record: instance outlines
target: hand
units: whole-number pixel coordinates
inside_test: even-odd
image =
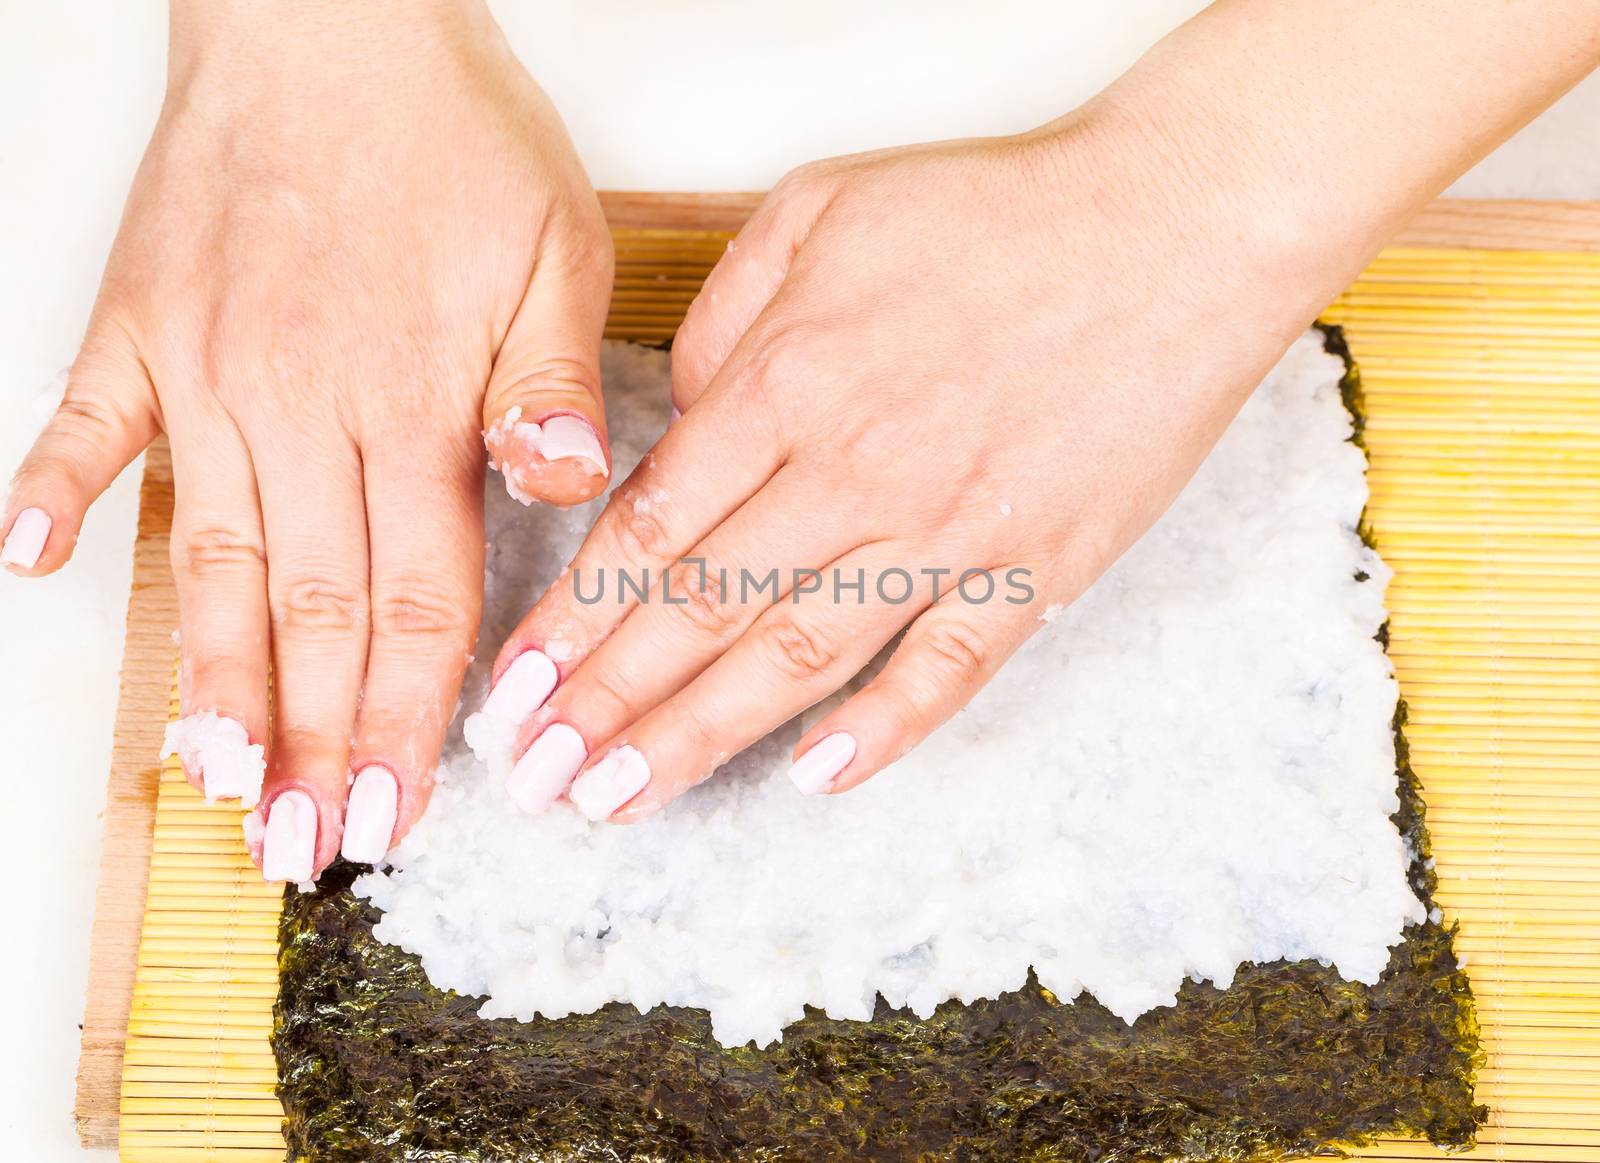
[[[555,112],[478,4],[195,2],[175,7],[169,97],[137,177],[64,403],[20,470],[5,513],[9,564],[21,574],[47,574],[67,561],[85,508],[159,430],[170,436],[176,485],[171,557],[180,601],[182,712],[214,711],[270,750],[261,808],[247,826],[270,879],[306,880],[338,854],[374,861],[421,815],[475,636],[481,602],[483,432],[515,493],[567,504],[597,495],[608,474],[597,355],[611,283],[611,241],[596,199]],[[362,773],[348,824],[345,810],[352,773]],[[273,665],[273,724],[268,726],[268,657]]]
[[[793,776],[804,791],[843,791],[870,777],[960,708],[1051,611],[1078,595],[1166,508],[1270,364],[1413,211],[1600,61],[1600,9],[1579,0],[1541,0],[1464,23],[1447,3],[1372,6],[1348,17],[1330,42],[1324,4],[1219,0],[1168,37],[1093,103],[1032,135],[867,154],[800,169],[775,190],[710,277],[674,344],[674,397],[684,415],[613,499],[573,564],[505,644],[482,722],[512,734],[510,788],[522,808],[539,809],[571,784],[570,799],[591,818],[637,819],[704,778],[725,758],[840,687],[904,627],[906,634],[881,672],[800,739]],[[616,601],[616,573],[666,570],[677,600]],[[614,587],[603,602],[577,602],[575,583],[605,574]],[[777,568],[774,592],[743,585]],[[923,582],[903,602],[900,570]]]
[[[800,739],[793,777],[805,792],[847,790],[874,774],[966,703],[1051,610],[1077,596],[1167,507],[1270,364],[1413,211],[1600,60],[1600,10],[1579,0],[1544,0],[1465,24],[1445,3],[1370,7],[1325,38],[1326,6],[1265,0],[1219,0],[1167,38],[1090,105],[1033,134],[869,154],[802,168],[772,193],[710,277],[674,343],[674,400],[684,416],[616,495],[573,564],[505,644],[485,717],[515,734],[510,788],[522,807],[536,810],[571,784],[570,799],[591,818],[639,818],[703,779],[725,758],[840,687],[904,627],[905,635],[880,673]],[[576,580],[665,569],[680,601],[577,602]],[[776,593],[744,586],[777,568]],[[904,602],[900,570],[923,582]]]
[[[1209,203],[1173,182],[1137,117],[1094,111],[1037,135],[890,151],[808,166],[783,180],[736,240],[696,301],[673,346],[674,399],[683,416],[612,500],[565,576],[532,610],[503,649],[496,674],[548,668],[552,653],[561,682],[539,713],[522,719],[510,789],[524,808],[537,810],[563,791],[591,818],[639,819],[708,776],[721,761],[841,687],[903,629],[907,632],[881,673],[802,736],[793,776],[804,792],[845,792],[885,767],[964,705],[1052,611],[1081,593],[1173,500],[1248,393],[1324,302],[1314,273],[1277,280],[1231,227],[1257,208]],[[668,575],[668,592],[618,604],[617,571]],[[740,580],[777,568],[778,590],[756,593]],[[576,601],[573,578],[591,598],[602,574],[613,588],[596,604]]]

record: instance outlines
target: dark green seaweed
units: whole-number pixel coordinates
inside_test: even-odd
[[[567,1160],[995,1160],[1136,1163],[1148,1160],[1224,1160],[1241,1163],[1338,1150],[1384,1133],[1420,1136],[1452,1149],[1470,1146],[1486,1112],[1472,1100],[1480,1049],[1468,980],[1455,962],[1451,931],[1432,921],[1409,928],[1376,986],[1351,983],[1314,961],[1243,966],[1228,990],[1186,982],[1176,1005],[1147,1013],[1130,1027],[1086,995],[1067,1005],[1036,985],[978,1004],[946,1003],[927,1021],[880,1003],[872,1022],[835,1021],[812,1011],[770,1049],[721,1048],[702,1011],[612,1005],[594,1014],[526,1023],[477,1017],[479,1001],[432,987],[415,957],[372,936],[377,911],[347,891],[358,870],[340,863],[307,895],[290,888],[281,925],[280,986],[274,1034],[290,1159],[322,1163],[501,1163]],[[1412,845],[1411,884],[1431,907],[1434,886],[1421,796],[1406,753],[1403,705],[1396,717],[1401,805],[1393,820]],[[1351,368],[1345,398],[1359,417],[1359,388]],[[1336,332],[1328,347],[1349,359]]]

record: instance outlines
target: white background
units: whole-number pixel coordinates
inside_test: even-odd
[[[836,0],[546,0],[494,5],[523,59],[556,100],[598,187],[643,189],[761,189],[795,164],[819,156],[931,138],[1021,130],[1060,114],[1114,78],[1159,36],[1201,6],[1193,0],[1014,0],[848,3]],[[90,516],[73,563],[49,581],[26,583],[0,574],[0,743],[8,770],[0,842],[12,880],[4,892],[7,954],[0,962],[0,1137],[10,1156],[36,1163],[78,1158],[70,1115],[103,792],[116,694],[138,476],[129,470]],[[73,355],[131,175],[160,103],[164,78],[165,9],[154,0],[0,1],[0,466],[15,464],[31,435],[30,400]],[[1600,198],[1600,79],[1593,78],[1455,188],[1473,196]]]

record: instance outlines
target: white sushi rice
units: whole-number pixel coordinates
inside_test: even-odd
[[[259,800],[265,773],[264,746],[250,743],[245,727],[237,720],[206,710],[169,723],[165,730],[161,757],[178,756],[186,771],[201,776],[207,803],[222,799],[237,799],[243,808],[255,807]]]
[[[965,712],[891,769],[846,795],[803,797],[784,775],[800,723],[781,729],[651,821],[636,826],[592,825],[563,800],[542,816],[523,816],[456,738],[427,817],[395,854],[395,869],[363,878],[357,886],[386,912],[376,934],[418,954],[436,985],[486,997],[485,1016],[557,1017],[618,1001],[706,1008],[722,1043],[771,1042],[811,1004],[838,1018],[868,1018],[877,994],[926,1016],[942,1000],[991,997],[1024,984],[1029,968],[1062,1000],[1087,992],[1126,1020],[1171,1002],[1186,977],[1228,985],[1239,963],[1313,958],[1358,981],[1376,981],[1405,925],[1425,917],[1406,880],[1407,848],[1389,817],[1398,808],[1391,722],[1398,691],[1378,642],[1387,570],[1355,532],[1368,490],[1337,385],[1342,369],[1313,332],[1298,342],[1253,397],[1177,504],[1087,595],[1063,611],[1044,610],[1038,633]],[[598,507],[526,510],[490,492],[491,582],[484,643],[465,700],[477,706],[494,646],[569,559]],[[667,422],[669,361],[661,354],[610,345],[603,360],[619,480]]]

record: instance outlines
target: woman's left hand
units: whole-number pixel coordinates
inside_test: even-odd
[[[529,613],[500,654],[497,677],[524,653],[551,648],[562,680],[546,705],[523,721],[510,788],[524,810],[537,810],[564,792],[591,818],[639,819],[699,782],[730,756],[841,687],[902,630],[908,631],[882,672],[801,738],[793,778],[806,793],[844,791],[868,779],[960,709],[1037,628],[1048,609],[1072,601],[1168,507],[1253,386],[1320,307],[1315,278],[1278,286],[1235,224],[1262,220],[1259,207],[1210,203],[1170,177],[1166,158],[1136,117],[1090,110],[1063,127],[1027,137],[953,143],[842,159],[797,170],[771,194],[710,277],[673,346],[673,393],[682,416],[615,495],[566,574]],[[649,600],[617,601],[618,572],[638,580],[649,570]],[[604,601],[578,602],[573,579],[590,599],[604,577]]]

